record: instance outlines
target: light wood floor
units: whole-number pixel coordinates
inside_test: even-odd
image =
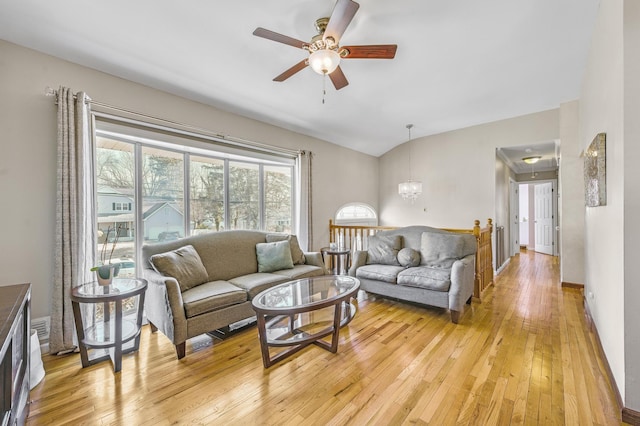
[[[28,424],[114,424],[123,425],[216,424],[430,424],[435,425],[458,424],[548,424],[587,425],[621,424],[613,393],[604,374],[604,366],[595,349],[595,340],[585,324],[581,290],[560,288],[557,258],[525,251],[511,261],[481,304],[474,302],[457,325],[451,324],[448,312],[438,309],[427,309],[373,297],[360,301],[357,317],[341,331],[339,352],[334,355],[314,345],[266,371],[263,366],[255,327],[223,341],[206,338],[187,344],[187,357],[178,362],[172,345],[161,333],[153,334],[144,326],[140,352],[125,357],[121,373],[115,374],[107,361],[83,370],[78,354],[59,357],[44,356],[46,377],[31,393],[32,404]]]

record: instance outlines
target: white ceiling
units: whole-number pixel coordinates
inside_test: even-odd
[[[87,2],[83,0],[0,0],[0,38],[140,83],[369,154],[379,156],[407,140],[406,123],[414,123],[413,138],[558,107],[560,103],[577,99],[599,0],[360,0],[360,9],[342,37],[341,45],[398,44],[395,60],[345,59],[341,66],[350,84],[338,92],[327,79],[326,104],[322,104],[323,78],[307,68],[280,84],[271,79],[306,57],[303,50],[251,35],[258,26],[307,42],[315,34],[314,21],[331,13],[335,0],[254,0],[232,1],[116,0]],[[51,81],[54,87],[65,82]]]

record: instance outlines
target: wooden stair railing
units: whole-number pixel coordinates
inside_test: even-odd
[[[492,234],[493,230],[492,219],[488,219],[486,227],[481,227],[479,219],[474,221],[474,227],[471,229],[463,229],[441,228],[446,231],[460,233],[473,234],[476,238],[477,247],[475,269],[474,298],[480,302],[483,293],[494,281],[492,242]],[[358,250],[363,250],[367,245],[367,238],[381,231],[397,229],[399,227],[387,226],[368,226],[338,225],[334,224],[332,220],[329,220],[329,243],[337,243],[341,247],[348,248],[353,251]]]

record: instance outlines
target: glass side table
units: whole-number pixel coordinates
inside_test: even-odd
[[[143,308],[147,281],[142,279],[115,278],[111,285],[106,286],[100,285],[96,282],[88,283],[72,289],[71,296],[82,366],[87,367],[110,358],[115,372],[120,372],[123,354],[137,351],[139,347]],[[127,304],[127,313],[123,318],[123,304]],[[111,304],[115,305],[113,313]]]

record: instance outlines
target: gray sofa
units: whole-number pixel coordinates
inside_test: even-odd
[[[227,329],[230,325],[255,316],[251,303],[252,298],[266,288],[294,279],[326,274],[325,267],[320,253],[303,253],[295,237],[284,234],[271,234],[259,231],[238,230],[200,234],[173,241],[143,245],[142,250],[143,277],[148,281],[145,303],[147,317],[154,332],[158,329],[170,339],[175,346],[178,359],[185,357],[185,340],[216,329]]]
[[[464,308],[465,303],[470,304],[474,289],[476,239],[474,235],[451,232],[425,226],[412,226],[392,230],[379,232],[367,240],[367,250],[355,251],[349,273],[360,280],[362,290],[387,297],[449,309],[453,323],[457,323]]]

